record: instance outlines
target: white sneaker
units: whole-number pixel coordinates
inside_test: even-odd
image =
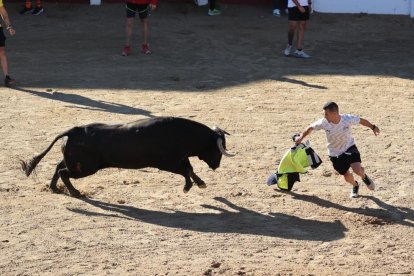
[[[297,50],[293,53],[293,56],[300,58],[304,58],[307,59],[312,57],[306,53],[302,50],[301,51]]]
[[[273,16],[280,17],[281,13],[279,9],[274,9],[273,12]]]
[[[284,10],[287,15],[289,12],[287,8]]]
[[[292,45],[290,45],[288,44],[284,51],[284,55],[286,56],[290,56],[291,55]]]
[[[358,195],[359,189],[359,185],[355,186],[354,186],[351,191],[350,197],[353,198],[357,198],[359,194]]]
[[[369,190],[374,191],[375,189],[375,184],[373,180],[369,177],[366,175],[365,179],[363,179],[363,181],[366,185]]]

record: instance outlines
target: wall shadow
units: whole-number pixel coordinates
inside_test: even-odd
[[[205,208],[217,211],[220,213],[197,213],[177,211],[170,213],[171,212],[156,211],[137,208],[132,206],[107,203],[87,198],[81,198],[84,202],[101,209],[105,211],[104,213],[91,211],[79,208],[66,208],[70,211],[84,215],[90,216],[113,217],[133,220],[171,228],[175,228],[200,232],[219,233],[233,233],[275,237],[290,239],[316,241],[331,241],[340,239],[344,237],[344,232],[348,231],[340,221],[329,222],[305,219],[290,215],[280,213],[262,214],[236,205],[224,198],[218,197],[214,199],[237,212],[227,211],[219,206],[201,205]]]
[[[362,208],[354,208],[348,207],[335,203],[325,200],[313,195],[309,195],[299,194],[294,192],[290,192],[285,194],[291,195],[295,199],[296,199],[312,203],[325,208],[334,208],[342,211],[349,212],[375,218],[377,219],[377,223],[382,224],[400,224],[405,226],[414,227],[414,212],[412,209],[405,207],[393,206],[384,202],[377,198],[373,196],[359,196],[362,198],[366,198],[373,201],[383,209],[369,208],[370,207]]]
[[[12,89],[34,95],[43,98],[55,101],[60,101],[66,103],[75,104],[70,106],[66,106],[66,108],[70,108],[83,109],[94,111],[100,111],[113,113],[135,115],[141,115],[149,117],[153,117],[149,111],[132,107],[126,105],[108,102],[102,101],[97,101],[81,95],[60,92],[56,91],[52,93],[47,92],[35,91],[35,90],[16,87],[12,87]]]
[[[123,3],[94,6],[57,3],[47,5],[47,11],[41,16],[20,16],[17,12],[18,3],[11,3],[10,12],[19,34],[7,40],[8,55],[12,76],[18,80],[21,86],[41,88],[126,89],[135,92],[153,90],[159,91],[208,92],[227,87],[232,87],[263,80],[272,80],[277,93],[277,82],[289,82],[293,85],[324,91],[327,87],[296,79],[300,75],[307,76],[322,75],[337,76],[388,76],[414,80],[414,62],[407,60],[407,53],[411,52],[414,41],[412,34],[414,23],[409,17],[401,16],[334,14],[314,14],[306,33],[306,48],[314,57],[309,60],[284,57],[282,52],[286,42],[287,18],[276,18],[271,15],[271,6],[255,6],[229,5],[220,17],[207,17],[205,7],[198,7],[192,3],[161,3],[150,19],[150,43],[153,55],[141,55],[139,36],[142,28],[137,21],[134,35],[131,56],[121,57],[124,40],[125,10]]]

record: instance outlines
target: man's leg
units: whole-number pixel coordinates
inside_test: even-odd
[[[360,176],[362,180],[365,176],[365,171],[360,162],[355,162],[350,165],[354,173]]]
[[[141,19],[141,20],[143,28],[143,45],[147,45],[148,43],[147,39],[148,33],[148,22],[147,18],[145,18]]]
[[[148,32],[148,21],[146,17],[145,18],[141,18],[141,20],[143,27],[143,43],[141,47],[141,52],[145,54],[151,54],[151,51],[148,44],[148,38],[147,40]]]
[[[289,22],[288,33],[288,44],[291,45],[293,44],[293,41],[295,33],[297,28],[298,23],[299,22],[290,20]]]
[[[353,186],[357,186],[358,184],[355,180],[352,173],[348,170],[343,176],[344,176],[345,181],[349,183]]]
[[[348,170],[343,176],[344,176],[345,181],[349,183],[353,186],[351,192],[350,197],[353,198],[357,198],[359,194],[359,186],[357,182],[354,178],[352,173]]]
[[[132,33],[133,30],[134,18],[127,18],[126,33],[126,41],[125,45],[128,46],[130,46]]]
[[[375,190],[375,185],[371,178],[370,178],[366,175],[364,167],[363,168],[360,162],[356,162],[351,164],[351,169],[352,167],[353,172],[360,176],[362,181],[367,185],[368,189],[373,190]]]
[[[297,26],[297,22],[295,21],[289,20],[288,33],[288,44],[284,51],[284,55],[286,56],[290,56],[292,51],[292,45],[295,33]]]
[[[5,52],[5,47],[0,47],[0,61],[2,70],[5,77],[8,76],[8,65],[7,58]]]
[[[298,35],[297,42],[297,48],[298,50],[302,50],[304,45],[304,37],[306,26],[306,21],[299,21]]]

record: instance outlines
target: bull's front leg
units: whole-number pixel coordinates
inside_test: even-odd
[[[200,178],[192,171],[191,170],[191,174],[190,172],[191,177],[200,189],[201,188],[205,188],[207,187],[204,181]]]

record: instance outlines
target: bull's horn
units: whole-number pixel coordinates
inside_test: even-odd
[[[216,126],[212,126],[214,127],[212,129],[217,132],[223,133],[227,135],[231,135],[229,133],[222,129]]]
[[[223,144],[223,140],[220,138],[218,138],[217,141],[217,145],[220,151],[223,155],[227,157],[231,157],[235,156],[235,154],[229,153],[224,149]]]

